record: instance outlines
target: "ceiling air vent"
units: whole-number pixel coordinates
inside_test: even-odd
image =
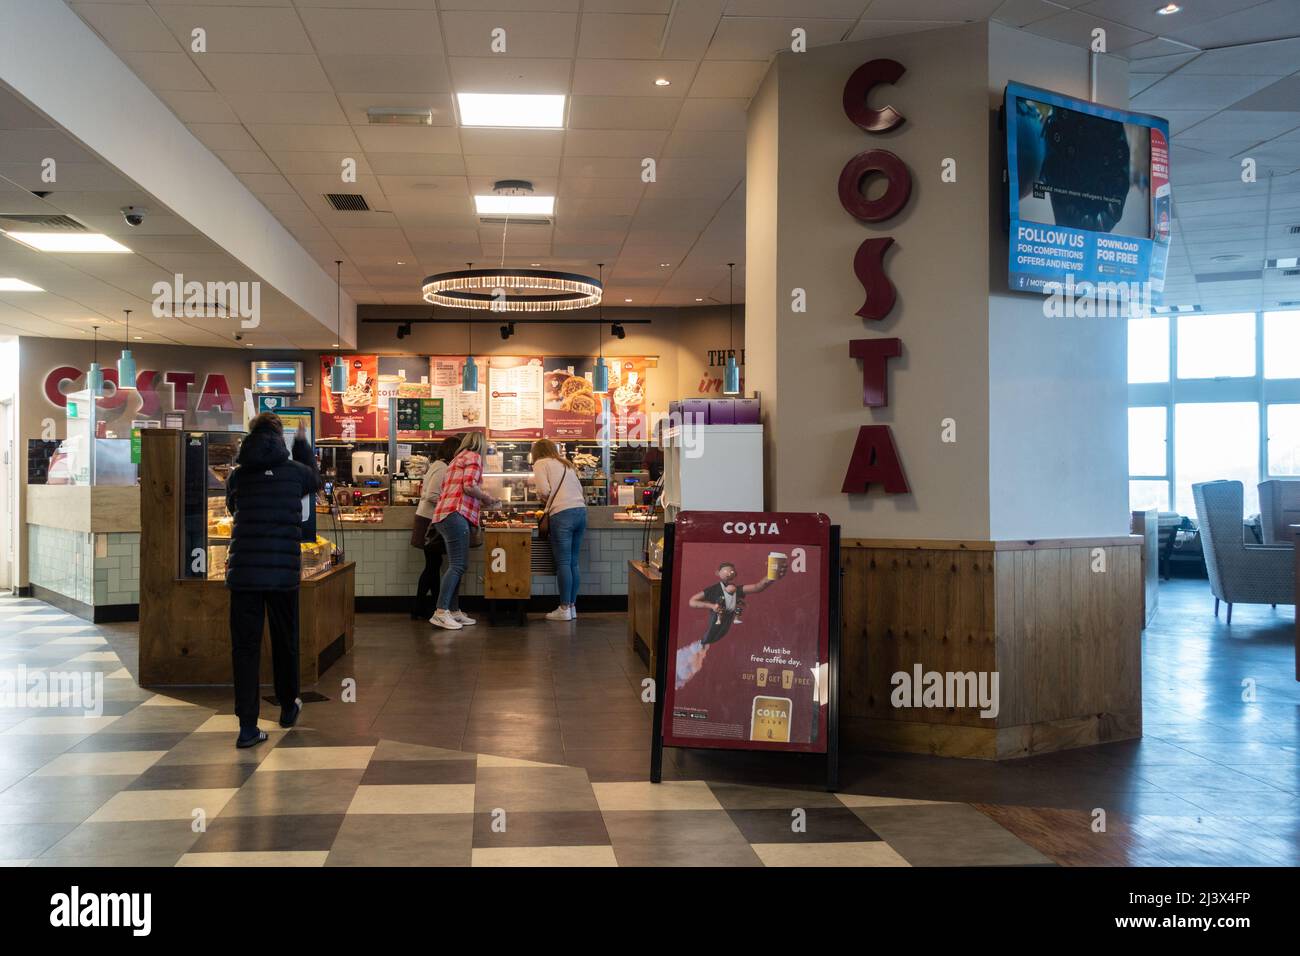
[[[1282,275],[1285,277],[1295,277],[1300,276],[1300,269],[1290,269],[1282,271]]]
[[[1300,235],[1300,225],[1294,225],[1289,228],[1289,233],[1293,235]]]
[[[1256,280],[1262,278],[1262,270],[1242,270],[1238,271],[1228,271],[1198,274],[1194,276],[1196,282],[1202,284],[1212,283]]]
[[[339,211],[370,211],[370,207],[362,194],[349,194],[329,193],[324,195],[332,207]]]
[[[87,231],[86,227],[71,217],[64,215],[44,215],[8,214],[0,213],[0,222],[17,223],[29,226],[35,226],[42,229],[84,232]]]

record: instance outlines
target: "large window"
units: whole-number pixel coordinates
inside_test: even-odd
[[[1300,311],[1264,313],[1264,334],[1267,345],[1264,351],[1264,373],[1266,379],[1300,379]]]
[[[1300,477],[1300,404],[1274,404],[1268,406],[1267,441],[1267,471],[1271,477]]]
[[[1196,516],[1191,485],[1219,478],[1242,481],[1245,517],[1258,512],[1258,483],[1265,478],[1300,478],[1300,310],[1250,313],[1176,315],[1130,320],[1128,337],[1130,506],[1137,511],[1152,508]]]
[[[1256,317],[1252,312],[1223,315],[1197,315],[1179,316],[1177,320],[1177,371],[1179,379],[1200,379],[1254,376],[1256,371],[1255,350]]]
[[[1175,405],[1175,434],[1176,510],[1183,514],[1196,515],[1191,484],[1221,479],[1238,480],[1243,483],[1244,514],[1258,513],[1258,497],[1259,405],[1252,403],[1191,403]]]

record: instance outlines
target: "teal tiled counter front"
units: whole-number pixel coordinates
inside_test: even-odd
[[[94,533],[37,525],[29,525],[28,542],[28,577],[34,594],[89,620],[102,621],[132,619],[139,601],[139,532]]]

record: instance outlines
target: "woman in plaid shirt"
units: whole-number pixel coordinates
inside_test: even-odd
[[[487,446],[483,432],[469,432],[464,435],[458,452],[445,472],[436,508],[431,519],[432,525],[443,539],[448,557],[448,569],[442,576],[436,609],[429,622],[438,627],[454,630],[477,622],[456,608],[460,584],[467,567],[471,528],[479,526],[481,506],[495,507],[500,503],[482,489],[482,458]]]

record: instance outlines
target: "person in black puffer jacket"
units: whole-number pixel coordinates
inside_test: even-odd
[[[282,422],[272,413],[262,413],[251,424],[227,483],[226,505],[234,520],[227,562],[226,585],[231,592],[230,626],[236,711],[240,724],[239,747],[249,747],[268,739],[258,727],[261,643],[264,616],[269,619],[275,691],[281,705],[280,726],[292,728],[302,708],[299,693],[299,614],[298,605],[304,508],[315,488],[315,478],[309,468],[291,459],[284,440]]]

